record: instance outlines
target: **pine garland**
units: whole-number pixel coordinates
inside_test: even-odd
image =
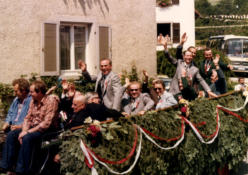
[[[183,142],[175,149],[164,151],[160,149],[150,142],[145,137],[143,140],[141,154],[139,160],[131,174],[183,174],[191,175],[200,174],[216,174],[218,168],[228,165],[229,169],[235,169],[235,166],[243,159],[248,147],[248,140],[246,139],[248,134],[248,124],[244,123],[237,118],[220,111],[220,131],[218,136],[214,143],[207,145],[200,142],[191,129],[186,125],[185,137]],[[127,156],[133,144],[134,134],[132,124],[134,123],[148,130],[159,137],[167,138],[171,138],[179,136],[181,132],[181,119],[178,117],[179,111],[174,108],[171,108],[164,111],[150,112],[143,116],[135,116],[129,119],[122,118],[117,122],[104,124],[102,127],[102,136],[98,146],[92,147],[90,142],[87,138],[87,131],[86,127],[78,130],[74,132],[68,131],[64,134],[64,138],[61,147],[61,170],[63,174],[90,174],[91,172],[84,162],[84,156],[79,146],[80,138],[99,156],[112,161],[117,161]],[[215,132],[216,126],[216,105],[219,104],[226,107],[233,108],[237,108],[243,105],[244,99],[241,94],[237,93],[217,99],[210,100],[206,99],[200,99],[190,104],[190,111],[189,120],[195,124],[200,131],[206,135],[210,135]],[[134,155],[131,159],[120,165],[108,165],[113,169],[120,172],[126,170],[134,160]],[[94,166],[97,170],[99,174],[110,174],[104,167],[95,162]],[[176,141],[168,142],[156,140],[161,146],[166,147],[173,145]],[[248,118],[247,105],[246,108],[237,113],[245,118]],[[210,139],[204,138],[206,141]]]

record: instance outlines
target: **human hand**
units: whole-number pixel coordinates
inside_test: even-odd
[[[137,113],[139,114],[137,115],[144,115],[146,111],[141,111]]]
[[[206,96],[205,95],[204,91],[199,91],[198,96],[198,98],[202,98]]]
[[[9,126],[9,123],[5,122],[2,127],[2,130],[5,131],[9,128],[10,124]]]
[[[213,61],[214,65],[217,66],[219,64],[220,56],[221,55],[217,54],[216,53],[215,58]]]
[[[231,70],[233,70],[233,66],[229,64],[226,66]]]
[[[144,80],[147,84],[149,75],[146,70],[141,71],[143,72],[144,78]]]
[[[81,72],[86,72],[87,71],[87,67],[86,63],[81,60],[79,60],[78,63],[79,68],[83,71]]]
[[[69,86],[68,90],[69,89],[67,94],[68,94],[69,99],[70,98],[73,98],[75,94],[75,90],[76,92],[74,84],[70,83],[68,86]]]
[[[61,82],[63,93],[66,93],[69,89],[69,84],[66,80],[62,80],[62,84]]]
[[[206,92],[208,93],[209,97],[214,97],[214,98],[218,97],[216,94],[210,91]]]
[[[127,76],[125,79],[125,85],[123,85],[127,88],[130,84],[130,80]]]
[[[188,37],[186,33],[186,32],[182,34],[184,35],[182,35],[180,44],[182,45],[187,41]]]
[[[52,86],[51,88],[47,90],[46,95],[48,95],[52,93],[57,87],[58,86]]]
[[[129,117],[130,115],[128,113],[124,112],[120,113],[126,117]]]
[[[22,138],[27,134],[29,133],[26,131],[22,131],[19,135],[18,139],[20,143],[21,145],[22,143]]]
[[[167,47],[167,38],[166,40],[163,36],[159,41],[159,44],[163,45],[166,51]]]
[[[14,130],[23,128],[22,127],[22,125],[11,125],[11,131]]]

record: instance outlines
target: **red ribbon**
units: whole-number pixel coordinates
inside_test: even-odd
[[[90,169],[94,166],[94,161],[93,157],[89,154],[89,156],[92,162],[92,164],[90,164],[87,158],[86,159],[86,155],[84,160],[86,164]],[[86,148],[88,153],[89,153],[89,151],[86,145],[83,143],[84,144]]]
[[[137,142],[138,138],[137,126],[135,125],[133,125],[134,129],[135,137],[133,144],[133,146],[127,157],[122,159],[118,161],[113,161],[107,160],[103,158],[102,158],[95,153],[91,150],[85,145],[86,147],[89,151],[90,152],[101,161],[105,163],[112,164],[121,164],[125,162],[132,157],[136,149]]]
[[[244,119],[244,118],[237,114],[222,107],[218,106],[217,107],[217,108],[231,115],[236,117],[240,120],[246,123],[248,122],[248,119]]]
[[[184,132],[184,122],[185,121],[181,120],[181,132],[180,136],[173,138],[168,139],[162,138],[158,136],[157,136],[144,128],[142,128],[143,131],[154,138],[160,140],[168,142],[175,141],[179,139],[183,136]]]
[[[210,135],[206,135],[200,132],[200,130],[195,126],[197,125],[193,124],[196,129],[202,137],[207,138],[212,138],[216,135],[219,128],[218,123],[219,117],[218,106],[216,109],[217,114],[216,121],[217,125],[216,123],[216,129],[214,133]],[[182,116],[181,116],[186,123],[189,124],[187,120],[184,120],[186,119]]]

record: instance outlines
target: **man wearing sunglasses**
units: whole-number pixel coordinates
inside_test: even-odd
[[[177,102],[173,95],[165,90],[165,86],[162,80],[159,80],[155,81],[155,82],[153,86],[154,87],[154,91],[155,91],[157,95],[159,100],[158,101],[157,106],[156,104],[156,109],[161,109],[169,107],[177,104]]]
[[[150,97],[147,93],[141,93],[141,84],[138,82],[131,82],[129,86],[128,87],[128,96],[124,96],[122,100],[122,108],[123,114],[127,116],[130,115],[142,115],[147,111],[153,108],[154,104],[153,100]]]

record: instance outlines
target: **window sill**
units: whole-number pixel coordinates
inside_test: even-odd
[[[72,79],[79,79],[79,78],[81,75],[81,70],[77,69],[79,70],[61,70],[61,72],[60,77],[63,79],[67,79],[65,80]]]

